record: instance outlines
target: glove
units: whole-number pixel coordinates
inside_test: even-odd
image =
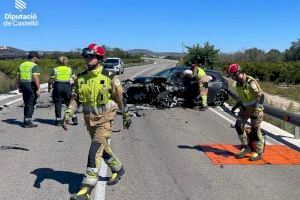
[[[40,96],[40,92],[39,88],[36,92],[37,98],[41,97]]]
[[[252,119],[257,119],[262,111],[262,108],[255,107],[254,111],[253,112],[250,117]]]
[[[123,128],[125,129],[129,129],[130,125],[131,125],[132,121],[129,117],[130,116],[126,116],[126,117],[124,116],[128,114],[123,114]]]
[[[69,108],[65,111],[63,121],[63,126],[62,126],[66,131],[67,129],[66,123],[67,124],[68,124],[73,115],[73,110]]]
[[[236,112],[234,111],[238,108],[243,108],[243,105],[241,101],[239,101],[232,107],[231,112],[234,113]]]
[[[124,130],[125,129],[129,129],[130,126],[132,122],[129,115],[128,111],[129,110],[125,108],[123,109],[122,110],[123,125]]]

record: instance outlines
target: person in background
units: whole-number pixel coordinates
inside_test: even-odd
[[[71,98],[71,85],[70,81],[72,78],[72,70],[68,65],[68,58],[63,56],[60,56],[57,61],[58,66],[53,69],[50,75],[50,77],[48,83],[48,92],[50,92],[52,87],[53,89],[52,95],[53,101],[55,105],[55,114],[56,118],[55,125],[57,126],[61,126],[62,124],[62,119],[61,115],[62,105],[64,103],[68,106],[70,102]],[[74,124],[78,123],[77,117],[75,114],[72,118]]]
[[[208,93],[208,81],[209,81],[208,77],[205,72],[203,68],[196,64],[192,64],[191,67],[191,69],[193,73],[194,77],[196,77],[197,80],[199,85],[199,90],[202,101],[200,106],[199,109],[201,111],[205,111],[208,107],[207,101]]]
[[[33,51],[28,53],[27,61],[23,62],[22,64],[18,66],[17,79],[17,84],[19,87],[19,91],[23,94],[24,108],[24,114],[23,127],[26,128],[33,128],[39,126],[36,124],[32,123],[32,117],[34,113],[34,108],[36,104],[37,99],[40,95],[40,81],[39,79],[41,71],[39,66],[36,64],[39,58],[39,56],[38,52]]]

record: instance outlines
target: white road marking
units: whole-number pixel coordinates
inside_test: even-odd
[[[5,104],[4,106],[8,106],[12,104],[22,100],[24,98],[18,98],[18,99],[11,101]]]
[[[95,189],[95,196],[94,200],[104,200],[105,198],[105,193],[106,181],[98,181]],[[107,166],[103,159],[102,159],[101,163],[101,167],[98,174],[100,178],[101,177],[106,177],[107,173]],[[110,145],[110,140],[108,142]]]
[[[12,91],[7,94],[1,94],[0,97],[0,101],[3,100],[14,97],[21,95],[23,94],[18,92],[20,91],[16,90],[13,90],[15,91]],[[48,83],[43,83],[45,84],[41,84],[40,87],[43,88],[44,88],[48,87]]]
[[[106,181],[98,181],[95,190],[95,196],[94,200],[105,200],[105,193]],[[101,167],[99,171],[98,175],[102,177],[106,177],[107,175],[107,166],[103,159],[102,159],[101,163]],[[154,66],[146,69],[141,72],[139,72],[131,77],[131,79],[149,70],[153,69],[158,66]],[[109,139],[109,143],[110,145],[110,141]]]
[[[209,107],[209,111],[210,110],[219,116],[227,121],[231,124],[235,124],[235,122],[224,115],[220,113],[214,109]],[[266,144],[273,144],[271,143],[270,143],[267,139]]]

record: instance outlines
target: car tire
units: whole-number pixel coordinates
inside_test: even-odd
[[[223,90],[221,90],[216,93],[218,94],[216,94],[213,102],[214,106],[222,106],[227,99],[228,101],[228,94]]]

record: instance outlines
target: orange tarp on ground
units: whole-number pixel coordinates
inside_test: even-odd
[[[203,151],[215,165],[261,165],[265,164],[282,165],[300,165],[300,152],[299,152],[288,147],[283,145],[266,145],[264,154],[263,155],[263,160],[255,161],[249,161],[250,153],[247,157],[240,159],[235,158],[234,154],[239,152],[240,147],[239,145],[225,144],[205,144],[203,145],[199,145]]]

